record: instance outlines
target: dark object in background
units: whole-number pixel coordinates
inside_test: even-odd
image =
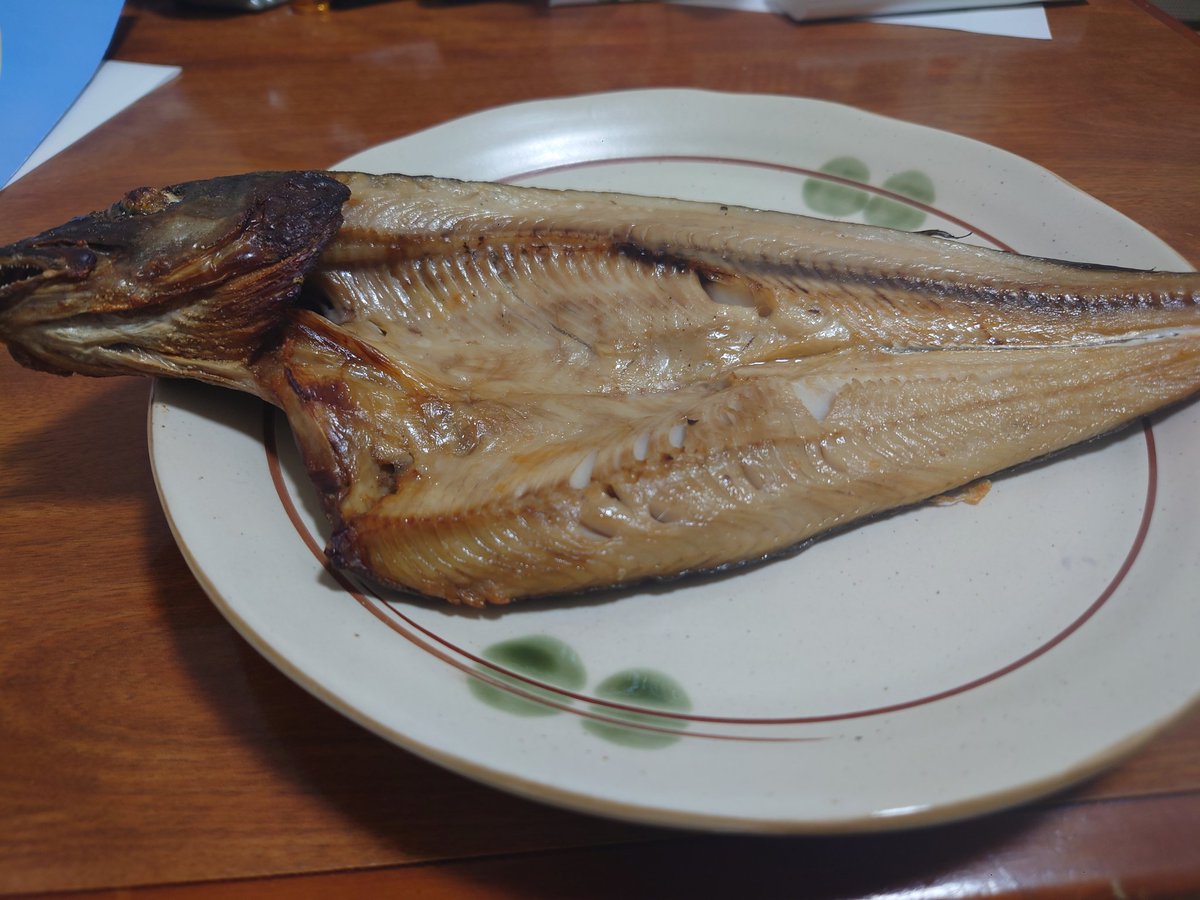
[[[213,8],[220,8],[247,11],[258,11],[281,5],[290,1],[288,0],[182,0],[186,5],[201,6]]]

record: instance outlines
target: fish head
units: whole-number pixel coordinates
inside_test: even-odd
[[[131,191],[116,204],[0,249],[0,336],[18,363],[56,373],[184,375],[245,388],[245,367],[258,353],[299,289],[306,273],[341,223],[341,206],[350,193],[338,180],[318,172],[282,172],[239,175]]]

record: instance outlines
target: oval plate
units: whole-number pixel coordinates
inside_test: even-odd
[[[370,591],[327,570],[321,553],[326,529],[283,418],[257,400],[195,384],[157,382],[150,411],[150,448],[160,495],[181,549],[212,600],[255,647],[306,689],[387,739],[438,764],[502,789],[575,809],[642,822],[709,829],[796,832],[859,831],[928,823],[997,809],[1069,784],[1113,762],[1192,704],[1200,681],[1200,619],[1193,608],[1200,560],[1194,548],[1200,488],[1187,463],[1200,431],[1195,404],[1053,462],[996,480],[983,502],[915,509],[814,544],[795,556],[727,575],[562,602],[531,602],[486,614]],[[1131,221],[1029,162],[975,141],[820,101],[678,90],[652,90],[540,101],[486,111],[371,149],[344,162],[342,168],[644,193],[722,201],[915,229],[941,228],[969,241],[1041,255],[1143,267],[1189,268],[1170,248]]]

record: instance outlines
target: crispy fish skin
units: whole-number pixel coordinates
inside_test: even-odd
[[[98,273],[42,279],[6,276],[47,245],[45,235],[0,251],[0,332],[18,358],[98,375],[118,370],[189,376],[248,390],[284,409],[334,529],[327,549],[333,563],[395,587],[478,606],[701,571],[766,557],[847,523],[944,494],[976,479],[1099,436],[1200,389],[1200,276],[1047,261],[941,239],[734,206],[362,173],[275,174],[278,209],[306,208],[312,225],[279,280],[247,294],[238,278],[216,278],[193,302],[211,312],[194,327],[219,330],[220,303],[243,304],[255,326],[237,329],[230,351],[217,334],[148,350],[138,345],[143,331],[158,334],[164,308],[191,308],[138,297],[103,353],[62,339],[48,352],[43,308],[120,305]],[[158,227],[142,230],[121,252],[133,259],[159,256]],[[210,182],[203,196],[228,198],[227,218],[247,194],[240,182]],[[148,214],[174,233],[188,199]],[[262,216],[245,216],[240,236],[271,229]],[[71,234],[91,247],[87,218]],[[297,279],[306,279],[304,305],[293,302]],[[194,267],[223,252],[196,251]]]

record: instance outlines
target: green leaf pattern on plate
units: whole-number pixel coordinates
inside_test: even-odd
[[[647,749],[666,747],[680,739],[677,732],[688,723],[639,711],[644,709],[683,712],[691,710],[691,702],[684,688],[673,678],[661,672],[646,668],[630,668],[611,675],[596,685],[595,697],[638,709],[621,709],[593,703],[583,723],[584,728],[600,738],[626,746]],[[577,653],[563,641],[547,635],[537,634],[499,642],[484,649],[481,657],[509,671],[567,691],[578,692],[587,682],[586,671]],[[467,685],[476,698],[504,712],[521,716],[555,715],[572,702],[572,698],[544,689],[481,664],[476,667],[483,677],[471,677]],[[522,696],[483,678],[508,685],[528,696]]]
[[[870,224],[906,230],[910,230],[919,226],[925,221],[926,214],[916,207],[877,194],[867,204],[863,218]],[[932,181],[925,173],[915,170],[909,170],[892,176],[884,181],[882,187],[892,193],[904,196],[925,204],[931,203],[934,198],[934,189]]]
[[[617,673],[603,680],[594,690],[597,697],[631,706],[677,712],[688,712],[692,705],[682,686],[668,675],[651,669],[629,669]],[[645,713],[594,705],[592,711],[609,719],[620,719],[638,727],[632,728],[609,721],[590,719],[584,721],[584,726],[589,732],[613,742],[627,746],[651,749],[665,747],[679,740],[679,735],[659,729],[678,730],[680,721]]]
[[[564,642],[547,635],[533,635],[492,644],[482,652],[483,658],[508,670],[568,691],[578,691],[586,682],[586,672],[576,652]],[[553,715],[560,711],[555,706],[524,697],[477,678],[471,678],[467,684],[477,698],[490,705],[516,715],[529,716]],[[571,702],[569,698],[519,680],[480,664],[477,669],[491,678],[534,696],[560,704]]]
[[[841,217],[850,216],[863,210],[868,204],[870,197],[866,191],[842,183],[813,178],[809,178],[805,182],[802,190],[804,202],[815,211],[828,216]],[[869,183],[870,172],[866,164],[855,157],[843,156],[827,161],[818,171],[836,178],[863,184]]]
[[[866,163],[854,156],[841,156],[828,161],[818,170],[832,179],[810,178],[805,181],[802,191],[803,200],[810,209],[822,215],[843,218],[862,213],[863,220],[869,224],[907,230],[918,228],[926,219],[926,213],[920,209],[892,198],[874,194],[845,182],[866,185],[871,183],[871,173]],[[913,169],[889,175],[880,186],[890,193],[909,198],[921,204],[929,204],[934,200],[935,192],[932,180],[926,173]]]

